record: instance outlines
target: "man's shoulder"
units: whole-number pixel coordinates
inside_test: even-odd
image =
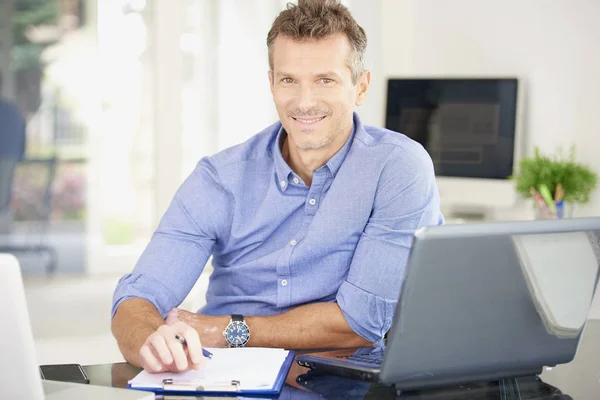
[[[367,135],[363,135],[358,139],[368,146],[383,146],[387,145],[404,150],[411,150],[417,148],[423,148],[420,144],[407,136],[401,133],[384,128],[368,125],[364,125],[364,131]]]
[[[361,146],[362,158],[366,158],[379,161],[370,163],[383,175],[391,175],[400,181],[409,182],[417,177],[424,182],[434,178],[435,174],[433,161],[431,156],[425,148],[418,142],[403,134],[387,129],[370,126],[364,126],[361,143],[365,143]]]
[[[384,128],[366,125],[364,125],[364,133],[356,138],[363,144],[365,149],[370,149],[374,151],[383,151],[393,157],[401,157],[405,159],[408,157],[415,159],[430,161],[431,157],[421,144],[405,135],[401,133]]]
[[[250,162],[257,160],[263,160],[266,158],[272,158],[272,147],[281,126],[281,122],[277,122],[255,134],[242,143],[232,146],[220,151],[209,157],[211,164],[217,169],[224,168],[231,165]]]

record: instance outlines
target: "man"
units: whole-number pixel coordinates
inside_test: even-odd
[[[25,150],[26,126],[24,118],[16,105],[4,99],[0,98],[0,234],[4,234],[9,233],[12,221],[10,206],[11,200],[14,170],[18,162],[23,158]],[[0,71],[0,94],[2,90],[2,75]]]
[[[268,78],[280,121],[243,143],[203,160],[181,186],[133,272],[120,280],[114,296],[112,329],[126,361],[152,372],[202,367],[201,344],[208,347],[242,346],[294,348],[340,347],[360,346],[380,341],[391,324],[414,231],[422,226],[443,223],[431,159],[421,146],[398,133],[363,125],[353,109],[365,100],[371,74],[362,67],[367,35],[339,1],[300,0],[297,6],[289,5],[275,20],[267,38],[270,67]],[[207,305],[196,314],[177,309],[198,278],[211,253],[214,266],[207,293]],[[186,348],[175,336],[187,341]]]

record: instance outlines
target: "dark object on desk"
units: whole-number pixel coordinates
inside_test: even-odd
[[[90,381],[80,364],[58,364],[56,365],[43,365],[39,367],[42,379],[47,380],[66,382],[90,384]]]
[[[581,334],[585,325],[597,283],[600,261],[596,249],[600,218],[577,219],[455,225],[426,228],[417,233],[407,266],[405,278],[385,351],[369,349],[309,353],[297,356],[298,364],[326,373],[395,385],[398,391],[415,390],[474,382],[494,381],[506,378],[541,374],[543,367],[570,362],[575,355]]]

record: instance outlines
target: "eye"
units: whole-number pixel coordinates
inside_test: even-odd
[[[282,83],[287,84],[291,84],[295,81],[291,78],[287,77],[281,80]]]
[[[333,79],[329,78],[321,78],[320,81],[325,84],[328,84],[333,82]]]

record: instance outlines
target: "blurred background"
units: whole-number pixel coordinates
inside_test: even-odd
[[[1,0],[0,5],[0,72],[2,76],[0,119],[0,154],[5,157],[0,178],[10,183],[10,198],[0,210],[0,251],[16,254],[22,265],[40,364],[66,362],[97,363],[121,359],[109,331],[111,295],[118,278],[132,269],[177,188],[200,158],[241,142],[278,120],[269,92],[266,36],[273,20],[288,2],[277,0]],[[366,64],[373,74],[367,102],[357,110],[364,123],[402,131],[425,144],[436,163],[444,212],[450,224],[487,220],[528,219],[540,217],[534,200],[517,187],[520,162],[534,158],[535,149],[552,157],[573,150],[571,162],[585,171],[572,186],[586,189],[568,207],[568,217],[600,216],[600,197],[591,176],[600,170],[600,78],[599,0],[452,0],[346,0],[346,4],[369,36]],[[416,127],[427,107],[446,113],[440,93],[464,93],[468,94],[461,102],[493,104],[493,108],[460,110],[453,123],[480,117],[477,110],[488,116],[480,127],[491,141],[473,142],[473,135],[448,136],[435,144],[435,132],[424,138]],[[195,310],[203,304],[209,266],[182,307]],[[480,87],[481,78],[494,87],[490,93]],[[446,86],[457,78],[462,82],[459,89]],[[16,139],[24,131],[24,153]],[[557,179],[545,177],[554,193]],[[509,140],[504,147],[498,144],[505,135]],[[591,312],[600,318],[600,305]]]

